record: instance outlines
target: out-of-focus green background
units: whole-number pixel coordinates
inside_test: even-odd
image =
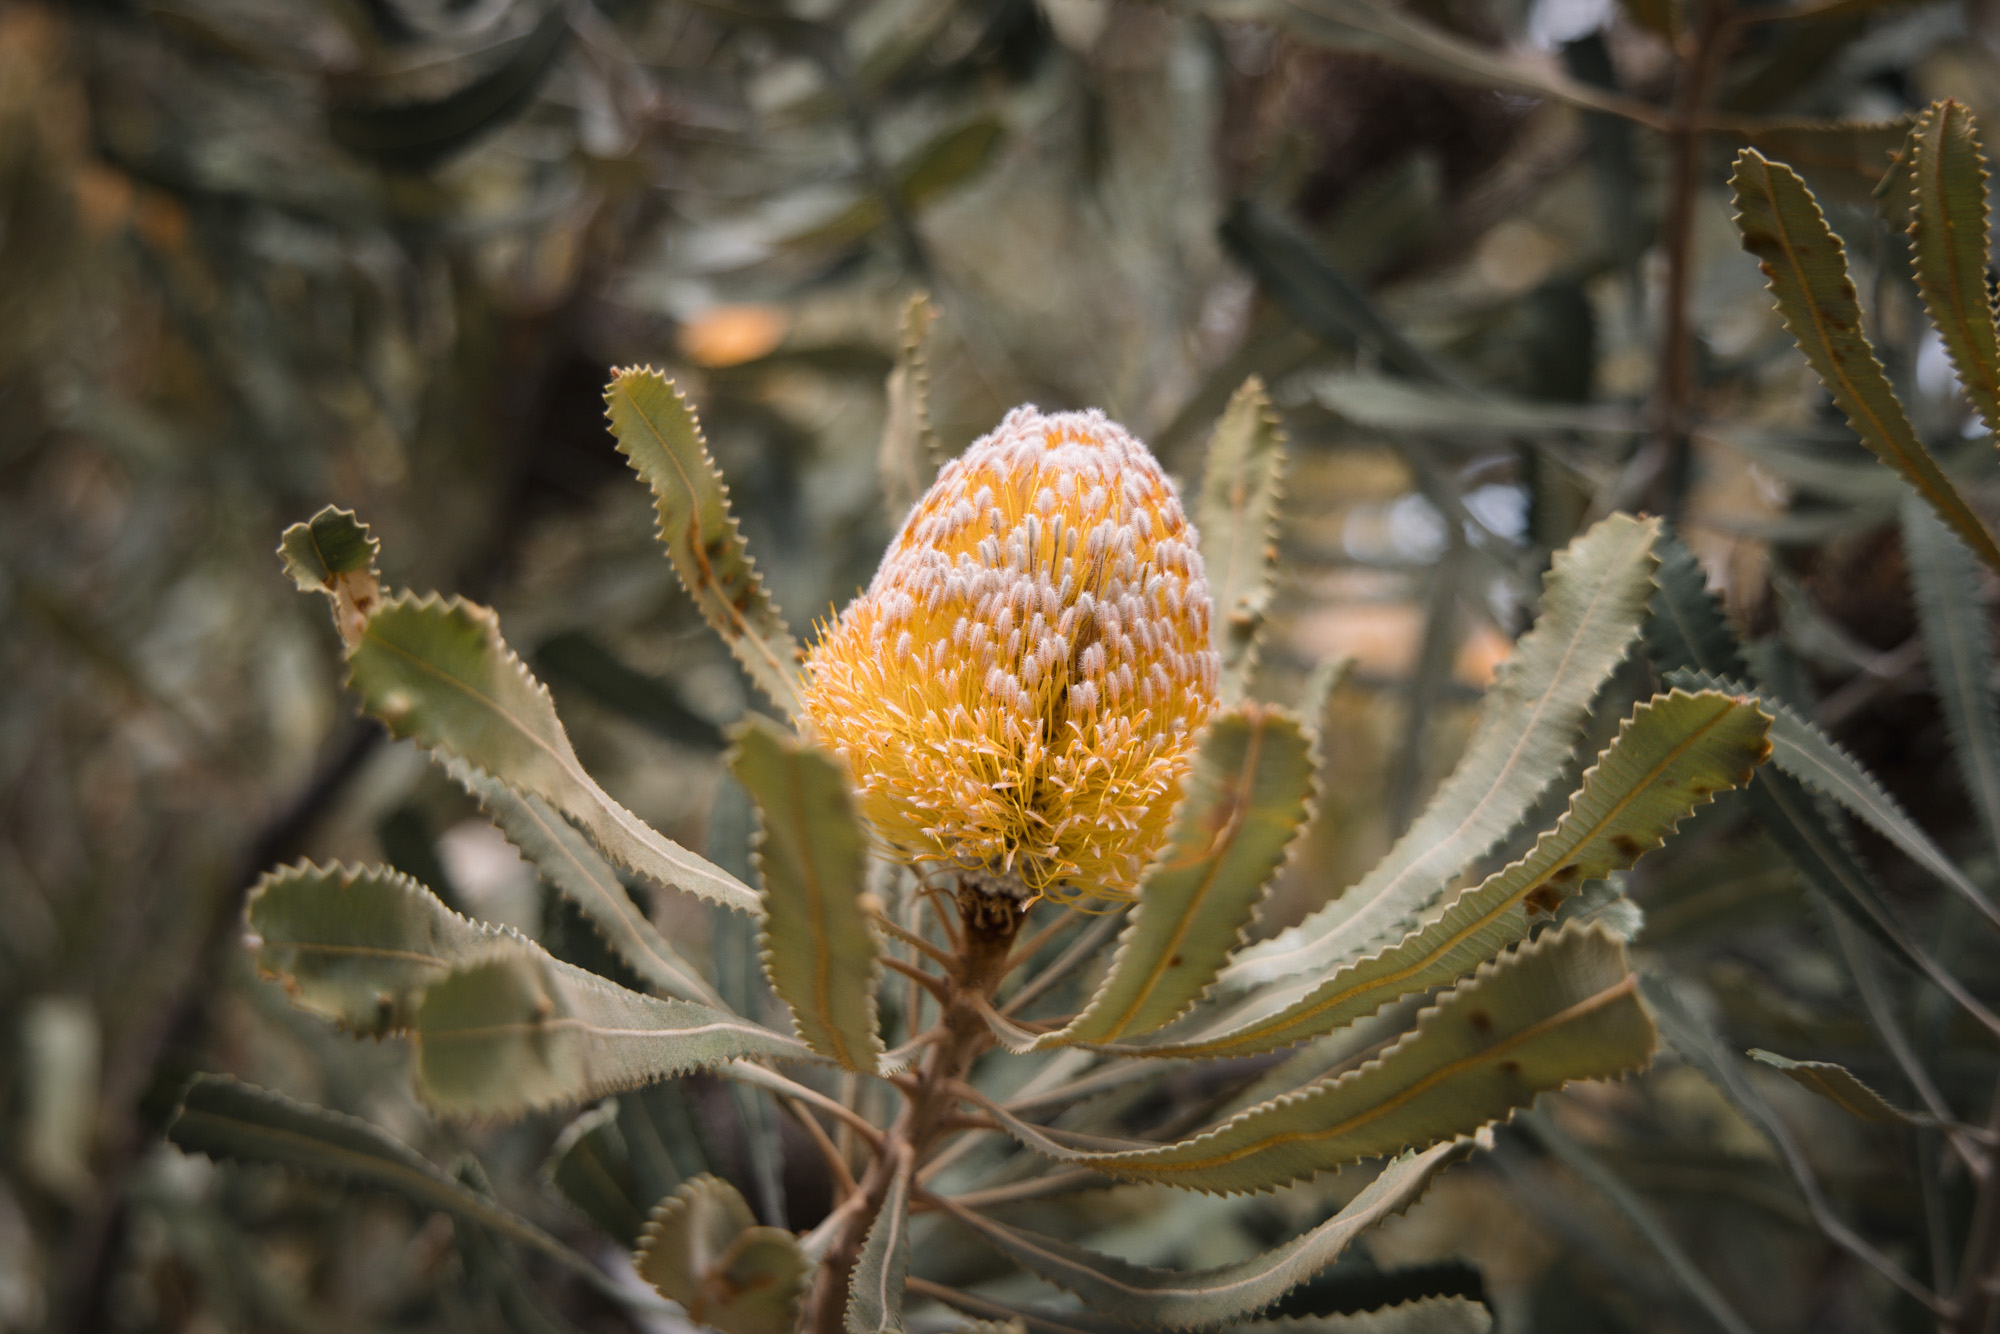
[[[473,912],[557,942],[576,930],[462,795],[352,712],[322,607],[294,592],[271,554],[279,530],[330,502],[356,508],[383,539],[388,580],[487,601],[554,692],[587,764],[624,803],[695,848],[718,826],[721,731],[751,700],[654,547],[649,499],[611,448],[600,393],[613,365],[668,368],[697,402],[754,549],[801,635],[857,589],[893,528],[875,456],[900,320],[911,292],[933,297],[933,418],[955,450],[1017,403],[1108,409],[1189,482],[1210,421],[1247,374],[1266,378],[1295,446],[1266,686],[1285,700],[1322,658],[1359,660],[1330,725],[1341,775],[1262,924],[1274,930],[1330,896],[1379,856],[1451,760],[1478,692],[1526,622],[1547,556],[1593,515],[1632,506],[1675,515],[1743,629],[1944,843],[1961,848],[1973,823],[1927,689],[1895,531],[1895,488],[1832,418],[1730,226],[1726,163],[1745,141],[1801,165],[1849,243],[1879,344],[1927,437],[1956,443],[1968,418],[1909,288],[1899,236],[1870,195],[1910,110],[1946,94],[2000,115],[2000,13],[1989,4],[1823,1],[1729,17],[1715,0],[1227,0],[1209,6],[1100,0],[109,0],[0,8],[0,1224],[0,1329],[194,1331],[500,1328],[493,1281],[463,1268],[446,1223],[392,1199],[181,1156],[158,1133],[188,1073],[221,1069],[363,1116],[440,1155],[477,1148],[506,1200],[566,1237],[584,1230],[539,1176],[560,1119],[509,1127],[439,1125],[410,1099],[400,1046],[351,1043],[292,1010],[239,949],[241,894],[263,868],[293,857],[393,861]],[[1692,1071],[1669,1060],[1645,1078],[1572,1092],[1554,1110],[1642,1194],[1758,1331],[1923,1327],[1810,1226],[1768,1144]],[[1707,1330],[1649,1248],[1558,1165],[1504,1141],[1368,1243],[1380,1263],[1457,1265],[1514,1330]],[[1646,959],[1687,979],[1739,1046],[1866,1050],[1867,1030],[1783,859],[1723,821],[1635,875]],[[1843,1210],[1913,1267],[1928,1225],[1906,1145],[1786,1086],[1773,1088]],[[1156,1262],[1214,1263],[1311,1220],[1315,1196],[1290,1193],[1218,1227],[1169,1219],[1131,1244]],[[698,1086],[691,1130],[718,1171],[755,1176],[727,1099]],[[1921,1038],[1947,1083],[1991,1065],[1918,996]],[[1861,849],[1948,951],[1954,919],[1865,837]],[[755,1198],[809,1226],[826,1193],[798,1160]],[[613,1307],[539,1273],[562,1320],[629,1329]],[[1587,109],[1594,89],[1654,118]],[[703,918],[666,922],[699,955]]]

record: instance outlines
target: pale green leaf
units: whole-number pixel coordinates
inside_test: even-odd
[[[1914,1119],[1910,1113],[1894,1106],[1845,1067],[1831,1062],[1794,1060],[1763,1049],[1751,1049],[1747,1054],[1753,1059],[1780,1072],[1800,1086],[1838,1105],[1861,1120],[1881,1124],[1909,1123]]]
[[[904,1289],[909,1267],[909,1200],[914,1159],[906,1150],[901,1152],[887,1191],[868,1230],[851,1275],[845,1324],[849,1334],[900,1334],[903,1328]]]
[[[1978,568],[1965,548],[1935,517],[1906,504],[1903,517],[1904,542],[1933,687],[1947,722],[1955,756],[1990,849],[2000,854],[2000,721],[1991,687],[1994,663]]]
[[[633,1259],[636,1271],[662,1295],[683,1305],[692,1321],[731,1334],[792,1334],[810,1267],[792,1233],[776,1227],[758,1226],[742,1196],[724,1180],[704,1175],[686,1183],[652,1212]]]
[[[1527,855],[1466,892],[1393,946],[1340,967],[1324,978],[1305,979],[1258,993],[1203,1034],[1144,1049],[1150,1054],[1201,1057],[1249,1055],[1308,1039],[1364,1017],[1401,996],[1448,984],[1526,935],[1536,922],[1550,920],[1583,885],[1627,868],[1664,841],[1680,821],[1719,792],[1743,786],[1768,752],[1768,718],[1753,700],[1718,692],[1691,694],[1678,690],[1639,706],[1584,778],[1563,817]]]
[[[886,410],[878,464],[890,521],[898,527],[930,486],[944,460],[944,450],[931,425],[929,406],[930,372],[925,350],[929,332],[937,313],[926,292],[912,295],[904,307],[897,359],[886,381]]]
[[[1264,1190],[1370,1157],[1431,1145],[1474,1132],[1570,1081],[1617,1077],[1646,1065],[1654,1049],[1654,1026],[1639,1001],[1622,942],[1600,927],[1571,924],[1555,928],[1493,960],[1423,1013],[1415,1030],[1361,1068],[1242,1112],[1216,1128],[1177,1143],[1133,1148],[1078,1149],[982,1098],[974,1099],[1012,1135],[1037,1153],[1122,1179],[1154,1181],[1214,1193]]]
[[[345,646],[351,647],[380,598],[379,576],[375,563],[380,544],[351,511],[328,506],[307,522],[292,525],[283,532],[278,553],[284,568],[302,592],[323,592],[331,603],[334,624]]]
[[[1840,239],[1829,228],[1815,200],[1795,171],[1748,148],[1738,156],[1732,180],[1743,247],[1759,259],[1785,324],[1850,425],[1874,453],[1897,472],[1992,566],[2000,570],[2000,548],[1918,438],[1862,329],[1862,317]]]
[[[411,1026],[419,1091],[434,1108],[446,1114],[500,1117],[587,1099],[743,1057],[810,1058],[803,1045],[725,1012],[691,1002],[659,999],[626,990],[527,947],[500,945],[479,960],[460,966],[425,991]]]
[[[1595,696],[1630,650],[1652,588],[1657,523],[1620,514],[1604,519],[1557,554],[1545,584],[1541,616],[1499,672],[1462,759],[1411,827],[1359,882],[1297,927],[1241,952],[1223,974],[1225,985],[1243,988],[1291,974],[1325,970],[1380,943],[1398,938],[1451,887],[1454,878],[1513,829],[1564,771]]]
[[[758,807],[759,825],[755,853],[764,888],[762,959],[773,990],[789,1007],[800,1035],[812,1049],[852,1070],[875,1072],[883,1050],[877,1018],[876,993],[881,967],[876,936],[863,902],[868,842],[854,810],[844,764],[831,754],[800,741],[753,714],[738,730],[730,767]]]
[[[730,511],[728,490],[710,456],[694,411],[670,380],[650,368],[631,367],[616,371],[606,391],[609,421],[619,449],[654,492],[659,536],[682,583],[711,627],[721,636],[752,679],[781,708],[796,718],[800,707],[797,691],[799,650],[777,606],[763,584]]]
[[[1241,697],[1255,668],[1258,644],[1268,607],[1276,554],[1276,518],[1286,463],[1286,438],[1260,378],[1252,375],[1234,394],[1215,428],[1210,444],[1196,514],[1202,556],[1214,605],[1211,620],[1212,642],[1221,664],[1221,688],[1225,704]]]
[[[581,766],[545,689],[505,644],[492,611],[464,601],[401,594],[386,600],[368,620],[349,655],[349,685],[396,736],[413,738],[426,748],[462,760],[522,792],[541,797],[580,826],[612,861],[657,882],[746,913],[758,910],[754,892],[724,871],[660,835],[603,790]]]
[[[1273,1304],[1331,1264],[1365,1231],[1409,1208],[1422,1196],[1437,1172],[1465,1154],[1468,1146],[1450,1141],[1419,1153],[1404,1153],[1384,1167],[1380,1174],[1336,1215],[1280,1247],[1238,1263],[1204,1271],[1181,1272],[1144,1267],[1048,1237],[1022,1231],[972,1211],[948,1206],[950,1213],[1031,1274],[1075,1294],[1087,1304],[1133,1324],[1187,1331],[1235,1324]]]
[[[1970,109],[1949,97],[1932,104],[1917,121],[1911,165],[1916,199],[1909,227],[1916,283],[1964,391],[1991,432],[2000,432],[2000,343],[1987,282],[1989,243],[1986,168]]]

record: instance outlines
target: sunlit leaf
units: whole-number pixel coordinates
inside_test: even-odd
[[[1831,1062],[1794,1060],[1762,1049],[1753,1049],[1747,1054],[1753,1059],[1780,1072],[1797,1084],[1833,1102],[1863,1121],[1884,1124],[1908,1123],[1912,1118],[1910,1114],[1894,1106],[1843,1066]]]
[[[329,506],[304,523],[294,524],[283,532],[278,552],[285,569],[302,592],[323,592],[331,602],[334,623],[344,645],[351,648],[367,619],[380,601],[379,575],[375,564],[380,544],[351,511]]]
[[[1917,122],[1911,168],[1915,185],[1915,203],[1909,228],[1917,285],[1963,388],[1990,432],[2000,432],[2000,332],[1996,327],[1987,275],[1990,262],[1987,197],[1988,174],[1970,109],[1949,98],[1933,103]]]

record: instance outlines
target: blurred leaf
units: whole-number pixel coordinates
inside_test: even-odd
[[[930,486],[944,460],[944,450],[932,427],[930,413],[930,370],[924,347],[937,313],[927,294],[920,292],[910,297],[903,310],[897,360],[887,379],[885,418],[878,462],[890,522],[898,527]]]
[[[638,1198],[627,1147],[618,1128],[619,1108],[617,1101],[607,1101],[575,1118],[560,1134],[552,1148],[545,1171],[551,1184],[604,1234],[627,1249],[636,1245],[653,1203]]]
[[[729,492],[710,457],[695,413],[672,382],[649,367],[618,370],[606,391],[609,417],[619,450],[654,491],[659,536],[683,584],[713,630],[722,637],[755,683],[790,716],[799,716],[797,681],[799,649],[752,561],[730,509]]]
[[[1324,970],[1401,934],[1450,887],[1453,878],[1510,832],[1565,770],[1593,700],[1636,640],[1644,609],[1651,594],[1658,521],[1615,515],[1597,524],[1556,555],[1544,586],[1541,617],[1499,671],[1458,766],[1383,860],[1341,896],[1292,929],[1242,952],[1224,971],[1223,983],[1242,988],[1307,970]]]
[[[461,1219],[455,1222],[454,1233],[464,1264],[469,1284],[489,1296],[501,1319],[516,1334],[577,1334],[576,1327],[547,1309],[531,1290],[527,1278],[511,1248],[486,1228]],[[479,1161],[466,1153],[455,1164],[451,1176],[485,1198],[496,1198],[489,1179]]]
[[[661,1000],[620,988],[526,948],[497,946],[483,959],[457,968],[425,991],[411,1028],[419,1090],[434,1109],[449,1115],[503,1117],[591,1098],[742,1057],[809,1058],[800,1044],[735,1016],[692,1002]]]
[[[1621,7],[1629,18],[1639,26],[1671,41],[1675,38],[1678,26],[1675,0],[1621,0]]]
[[[1007,133],[999,117],[982,116],[939,134],[890,169],[902,207],[914,212],[980,171],[988,163]],[[888,211],[880,195],[866,195],[829,219],[782,239],[787,248],[848,245],[864,238],[888,221]]]
[[[1235,394],[1216,425],[1208,451],[1196,518],[1212,601],[1211,639],[1220,661],[1224,702],[1240,699],[1254,671],[1276,563],[1276,520],[1286,462],[1286,438],[1260,378],[1252,375]]]
[[[814,1050],[853,1071],[876,1072],[883,1050],[877,1018],[876,993],[881,970],[876,937],[863,902],[868,842],[854,810],[845,766],[833,755],[787,735],[767,720],[751,715],[738,729],[730,768],[756,803],[760,817],[756,856],[764,897],[762,959],[773,990],[789,1006],[801,1037]]]
[[[1052,1238],[1022,1231],[946,1202],[950,1214],[1030,1273],[1081,1298],[1088,1305],[1128,1323],[1191,1330],[1234,1325],[1268,1307],[1330,1265],[1363,1232],[1411,1207],[1422,1196],[1436,1173],[1468,1152],[1464,1143],[1444,1143],[1419,1153],[1402,1153],[1336,1215],[1284,1245],[1244,1261],[1214,1269],[1185,1272],[1144,1267]],[[1283,1321],[1270,1324],[1274,1330],[1290,1326]],[[1244,1328],[1264,1328],[1262,1321]]]
[[[1908,1123],[1913,1119],[1909,1113],[1895,1107],[1843,1066],[1831,1062],[1794,1060],[1762,1049],[1751,1049],[1748,1054],[1752,1059],[1777,1070],[1795,1083],[1833,1102],[1862,1120],[1880,1124]]]
[[[1600,927],[1571,924],[1544,933],[1489,962],[1422,1014],[1416,1029],[1361,1068],[1241,1112],[1223,1125],[1177,1143],[1122,1150],[1077,1150],[990,1102],[980,1103],[1011,1134],[1037,1153],[1121,1179],[1153,1181],[1211,1193],[1264,1190],[1362,1160],[1466,1136],[1532,1102],[1537,1095],[1576,1080],[1618,1077],[1645,1066],[1655,1047],[1653,1026],[1638,998],[1622,942]]]
[[[334,143],[392,168],[417,171],[444,160],[515,117],[528,106],[566,48],[569,32],[568,7],[554,2],[531,30],[520,38],[495,67],[441,98],[374,105],[353,100],[336,101],[328,111],[328,128]]]
[[[2000,855],[2000,722],[1992,692],[1994,661],[1978,566],[1963,544],[1934,516],[1906,502],[1902,517],[1903,539],[1933,686],[1949,728],[1954,754],[1990,851]]]
[[[546,881],[570,901],[617,955],[648,986],[678,997],[726,1009],[706,979],[673,948],[635,903],[613,869],[567,821],[539,797],[518,793],[497,779],[454,758],[444,764],[450,775],[472,794],[513,845],[536,867]]]
[[[810,1267],[792,1234],[780,1228],[757,1226],[747,1204],[730,1184],[713,1176],[700,1176],[688,1182],[653,1211],[633,1259],[639,1275],[662,1294],[684,1306],[691,1321],[731,1334],[792,1334]]]
[[[345,647],[352,648],[368,618],[380,601],[379,575],[375,565],[380,544],[351,511],[328,506],[306,523],[294,524],[284,530],[278,552],[285,569],[302,592],[322,592],[329,598],[335,626]]]
[[[629,666],[592,634],[579,630],[564,632],[543,640],[531,655],[537,671],[559,684],[568,682],[611,709],[678,744],[718,752],[725,745],[719,727],[687,707],[668,684]]]
[[[412,737],[427,748],[464,761],[522,792],[545,799],[584,828],[601,850],[615,861],[662,884],[744,912],[756,912],[756,895],[737,879],[657,833],[611,797],[583,769],[545,691],[502,640],[494,613],[464,600],[402,594],[390,598],[370,616],[349,657],[349,686],[397,738]]]
[[[1988,176],[1971,111],[1950,98],[1933,103],[1917,121],[1912,158],[1915,203],[1909,228],[1917,286],[1957,374],[1959,384],[1991,432],[2000,432],[2000,331],[1996,329],[1988,278],[1990,248],[1986,197]]]
[[[903,1329],[904,1290],[909,1266],[909,1199],[914,1160],[907,1150],[900,1155],[886,1193],[867,1233],[851,1274],[845,1324],[849,1334],[899,1334]]]
[[[1313,976],[1253,997],[1199,1036],[1148,1049],[1184,1057],[1241,1056],[1283,1047],[1365,1017],[1393,999],[1447,984],[1528,934],[1537,919],[1551,919],[1583,885],[1630,867],[1717,792],[1743,786],[1768,752],[1768,718],[1753,700],[1716,692],[1690,694],[1677,690],[1640,705],[1584,777],[1558,825],[1541,836],[1529,854],[1485,879],[1389,948],[1342,965],[1327,976]]]
[[[1785,165],[1768,161],[1752,148],[1738,156],[1732,182],[1744,248],[1758,257],[1786,326],[1853,429],[1883,462],[1898,471],[1989,565],[2000,570],[2000,548],[1919,440],[1862,329],[1861,313],[1847,268],[1844,249],[1801,179]]]
[[[1393,379],[1382,375],[1351,371],[1329,371],[1312,377],[1313,399],[1330,412],[1356,425],[1398,431],[1449,433],[1453,435],[1507,437],[1572,431],[1621,435],[1638,433],[1643,425],[1635,413],[1618,407],[1538,402]]]

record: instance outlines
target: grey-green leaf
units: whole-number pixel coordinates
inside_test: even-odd
[[[926,354],[927,335],[937,313],[926,292],[913,294],[904,306],[897,357],[886,383],[886,408],[878,465],[891,523],[898,526],[930,486],[944,460],[942,447],[932,427],[929,409],[930,374]]]
[[[731,1334],[792,1334],[810,1267],[791,1232],[757,1224],[746,1202],[732,1185],[706,1174],[689,1181],[653,1211],[634,1256],[635,1268],[660,1294],[680,1303],[694,1322]]]
[[[1211,621],[1212,643],[1220,659],[1222,696],[1226,703],[1240,698],[1255,667],[1258,643],[1268,607],[1275,564],[1276,517],[1286,463],[1286,438],[1259,377],[1251,376],[1236,392],[1216,425],[1210,444],[1196,514],[1202,556],[1214,605]]]
[[[2000,332],[1996,327],[1987,280],[1989,260],[1987,173],[1971,110],[1949,97],[1932,104],[1916,123],[1911,165],[1915,199],[1909,230],[1916,283],[1962,386],[1990,432],[2000,432]]]
[[[710,456],[694,411],[670,380],[648,367],[618,369],[606,391],[609,421],[619,449],[655,493],[659,536],[683,584],[713,630],[721,636],[755,683],[791,716],[800,714],[797,687],[799,650],[774,600],[766,589],[730,511],[728,490]]]
[[[428,749],[458,758],[522,792],[541,797],[583,828],[597,846],[615,862],[650,879],[740,911],[756,912],[757,896],[733,876],[658,834],[603,790],[580,765],[546,690],[505,644],[492,611],[461,600],[404,594],[388,599],[368,619],[349,655],[349,682],[369,712],[383,721],[397,737],[412,737]]]
[[[1840,241],[1827,224],[1812,194],[1794,171],[1747,148],[1737,158],[1732,182],[1744,248],[1758,257],[1788,330],[1854,430],[1885,464],[1895,469],[1989,565],[2000,570],[2000,548],[1918,437],[1862,329],[1861,312]]]
[[[900,1153],[891,1182],[865,1238],[851,1275],[845,1321],[849,1334],[899,1334],[903,1329],[903,1297],[909,1262],[909,1204],[913,1159],[907,1151]]]
[[[651,1203],[638,1198],[628,1148],[618,1127],[619,1107],[614,1099],[589,1110],[565,1127],[551,1150],[545,1170],[550,1183],[607,1236],[628,1249],[636,1244],[646,1222]]]
[[[774,992],[789,1006],[801,1037],[812,1049],[850,1069],[875,1072],[883,1050],[877,1019],[876,990],[881,969],[876,936],[863,904],[868,842],[853,807],[845,767],[831,754],[797,740],[762,718],[751,716],[738,731],[730,766],[759,809],[759,832],[755,850],[764,895],[762,958]]]
[[[1751,1049],[1747,1054],[1753,1059],[1778,1071],[1799,1085],[1833,1102],[1863,1121],[1881,1124],[1909,1123],[1914,1119],[1910,1113],[1894,1106],[1845,1067],[1831,1062],[1794,1060],[1763,1049]]]
[[[1903,535],[1933,686],[1948,725],[1954,753],[1991,849],[2000,854],[2000,721],[1992,690],[1994,664],[1978,569],[1965,547],[1936,518],[1912,505],[1904,506]]]
[[[445,1114],[504,1117],[562,1103],[573,1103],[742,1057],[808,1058],[803,1045],[732,1015],[693,1002],[658,999],[627,990],[519,945],[496,946],[486,957],[461,966],[426,990],[412,1023],[419,1091],[432,1106]]]
[[[302,592],[322,592],[331,602],[334,623],[345,645],[351,647],[368,617],[380,600],[379,576],[375,563],[380,544],[353,512],[328,505],[305,523],[293,524],[283,532],[278,553],[285,570]]]
[[[1659,523],[1619,514],[1601,521],[1558,553],[1545,584],[1541,617],[1499,673],[1459,764],[1407,832],[1360,882],[1297,927],[1242,953],[1222,974],[1225,985],[1245,987],[1295,973],[1329,968],[1379,943],[1397,938],[1448,890],[1454,878],[1518,824],[1567,765],[1592,701],[1630,649],[1653,589],[1654,547]]]

